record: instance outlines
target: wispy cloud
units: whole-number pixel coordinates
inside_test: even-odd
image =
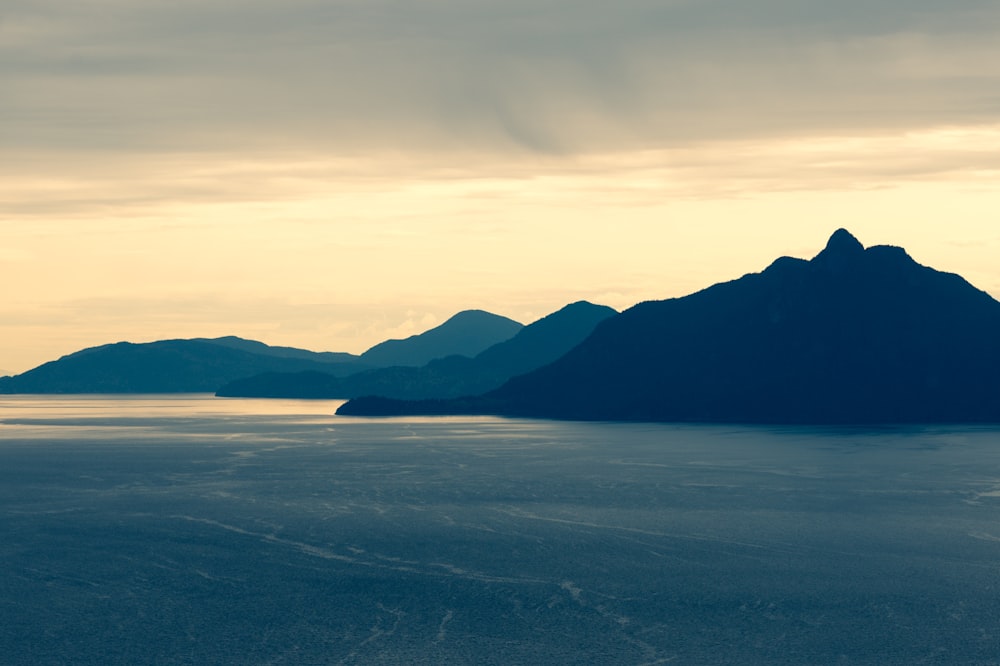
[[[109,219],[159,219],[154,225],[198,224],[189,220],[193,207],[211,212],[217,206],[268,216],[267,210],[287,221],[305,221],[326,210],[327,219],[365,220],[395,201],[402,209],[423,198],[450,199],[452,207],[498,205],[528,198],[577,200],[584,195],[596,202],[628,208],[658,203],[665,196],[683,199],[737,197],[766,192],[890,187],[906,182],[962,180],[967,188],[994,187],[1000,170],[1000,125],[941,127],[920,131],[894,131],[883,134],[713,140],[662,148],[527,159],[507,154],[469,156],[462,169],[434,154],[381,154],[351,160],[306,154],[274,156],[248,154],[237,158],[196,153],[150,156],[111,156],[91,165],[88,158],[69,156],[60,162],[29,158],[6,173],[0,204],[7,215],[37,220],[85,220],[98,224]]]

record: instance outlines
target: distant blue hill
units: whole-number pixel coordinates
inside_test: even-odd
[[[122,342],[84,349],[15,376],[0,378],[0,393],[148,393],[213,392],[221,385],[238,377],[261,372],[278,371],[322,370],[333,373],[345,373],[366,367],[357,357],[349,354],[321,353],[285,347],[271,347],[262,343],[233,337],[212,339],[168,340],[139,344]]]
[[[340,364],[346,369],[365,365],[358,355],[342,352],[316,352],[297,348],[282,346],[273,346],[257,341],[245,339],[234,336],[227,336],[218,338],[196,338],[192,341],[208,342],[260,355],[306,360],[334,364]]]
[[[310,371],[295,373],[267,373],[235,381],[223,386],[216,394],[227,397],[317,398],[348,398],[366,395],[376,395],[398,398],[443,398],[477,394],[496,388],[513,376],[535,369],[560,357],[590,334],[598,323],[617,313],[612,308],[581,301],[569,305],[521,329],[511,338],[495,344],[472,358],[455,355],[433,360],[421,367],[397,366],[369,370],[346,376],[337,377],[329,373]]]
[[[845,230],[837,230],[823,251],[810,261],[781,257],[765,270],[680,298],[643,303],[599,324],[591,336],[557,361],[513,379],[490,393],[456,400],[410,401],[368,398],[349,401],[337,413],[359,415],[480,413],[564,419],[799,424],[848,424],[1000,422],[1000,303],[958,276],[919,265],[900,248],[888,246],[865,248]]]
[[[344,353],[318,352],[288,347],[279,347],[232,336],[137,343],[121,342],[84,349],[12,377],[0,377],[0,393],[155,393],[216,392],[220,387],[238,379],[268,373],[310,373],[326,377],[338,377],[389,364],[422,365],[432,358],[467,353],[475,354],[516,334],[523,326],[507,318],[481,311],[466,311],[456,315],[440,326],[405,340],[391,340],[377,345],[360,356]]]
[[[511,338],[523,328],[522,324],[511,319],[480,310],[467,310],[456,314],[442,324],[423,333],[400,340],[388,340],[372,347],[361,355],[360,360],[370,366],[377,367],[402,366],[422,366],[436,359],[454,355],[473,357],[490,347]]]

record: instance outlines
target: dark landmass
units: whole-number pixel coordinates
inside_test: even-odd
[[[262,343],[233,337],[214,339],[169,340],[138,344],[123,342],[85,349],[44,364],[19,375],[0,378],[0,393],[34,393],[51,394],[74,393],[154,393],[213,392],[220,386],[234,379],[261,372],[319,370],[334,374],[355,371],[367,367],[358,357],[349,354],[321,353],[285,347],[271,347]]]
[[[373,369],[344,377],[336,377],[328,373],[308,371],[297,373],[268,373],[234,381],[222,387],[216,394],[223,397],[316,398],[349,398],[366,395],[377,395],[404,399],[446,398],[478,394],[497,388],[513,376],[524,373],[556,360],[588,336],[598,323],[617,313],[611,308],[582,301],[569,305],[521,329],[511,338],[494,345],[473,358],[455,355],[434,360],[422,367],[394,367]]]
[[[267,372],[227,382],[215,391],[216,397],[284,398],[291,399],[343,399],[343,378],[326,372],[311,370],[295,372]]]
[[[453,355],[473,357],[490,347],[512,337],[523,328],[522,324],[508,318],[480,310],[469,310],[458,313],[442,324],[423,333],[400,340],[390,340],[377,344],[360,355],[363,362],[372,367],[407,366],[420,367],[433,360]]]
[[[444,416],[467,415],[486,415],[503,416],[510,415],[510,405],[508,401],[493,396],[493,392],[478,396],[469,396],[450,399],[417,399],[413,400],[392,398],[374,395],[366,395],[351,399],[337,409],[336,414],[342,416],[387,417],[400,416]]]
[[[359,415],[476,413],[557,419],[809,424],[953,423],[1000,422],[1000,303],[957,275],[939,272],[914,262],[901,247],[877,246],[866,249],[844,229],[834,233],[825,249],[810,261],[783,257],[761,272],[716,285],[686,297],[640,304],[600,324],[590,337],[556,362],[510,380],[500,388],[482,396],[451,401],[395,402],[379,398],[357,399],[345,404],[337,413]]]

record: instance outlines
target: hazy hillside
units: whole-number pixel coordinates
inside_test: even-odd
[[[218,395],[227,397],[346,398],[364,395],[378,395],[399,398],[453,397],[481,393],[496,388],[512,376],[537,368],[560,357],[590,334],[598,323],[617,313],[613,309],[582,301],[569,305],[523,328],[513,337],[489,348],[474,358],[451,356],[434,360],[422,367],[395,366],[370,370],[344,377],[336,377],[319,372],[285,373],[269,373],[232,382],[219,390]]]
[[[473,357],[495,344],[513,337],[524,325],[510,319],[480,310],[467,310],[456,314],[442,324],[423,333],[400,340],[389,340],[373,346],[361,355],[361,360],[371,366],[379,367],[398,366],[422,366],[435,359],[453,355]]]

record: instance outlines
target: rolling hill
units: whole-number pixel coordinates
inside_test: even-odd
[[[0,377],[0,393],[190,393],[212,392],[237,379],[268,373],[288,373],[311,372],[327,377],[338,377],[396,362],[406,365],[422,365],[427,359],[472,351],[477,353],[495,343],[508,339],[523,327],[520,323],[482,311],[466,311],[456,315],[440,326],[405,340],[391,340],[377,345],[360,356],[344,353],[311,351],[289,347],[279,347],[232,336],[208,339],[164,340],[147,343],[121,342],[84,349],[12,377]]]
[[[146,343],[121,342],[85,349],[44,364],[19,375],[0,378],[0,393],[148,393],[213,392],[221,385],[236,378],[250,374],[276,370],[295,371],[311,369],[332,372],[346,372],[363,367],[357,359],[348,355],[319,353],[283,347],[270,347],[262,343],[229,337],[214,339],[168,340]]]

